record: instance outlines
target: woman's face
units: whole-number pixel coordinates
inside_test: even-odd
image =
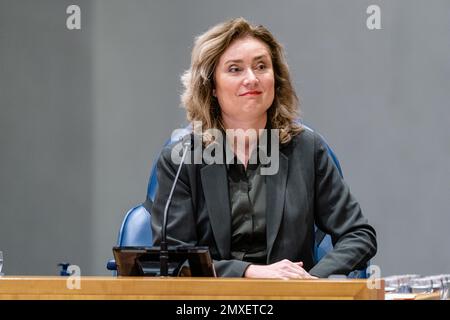
[[[215,82],[215,88],[214,93],[218,100],[222,113],[222,117],[225,125],[229,124],[238,125],[245,122],[254,122],[263,119],[265,124],[267,110],[272,105],[274,98],[274,73],[269,48],[264,42],[252,37],[245,37],[234,41],[224,52],[220,58],[214,74]]]

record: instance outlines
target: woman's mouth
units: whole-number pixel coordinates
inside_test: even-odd
[[[253,90],[255,91],[248,91],[241,94],[238,96],[253,96],[262,94],[262,92],[260,91]]]

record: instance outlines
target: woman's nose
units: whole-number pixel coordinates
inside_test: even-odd
[[[244,84],[245,85],[252,85],[252,86],[257,84],[259,80],[258,79],[256,75],[252,69],[248,69],[245,75]]]

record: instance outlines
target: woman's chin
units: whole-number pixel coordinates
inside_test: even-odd
[[[253,114],[251,115],[257,116],[262,114],[266,112],[268,108],[265,107],[260,104],[246,104],[240,108],[241,112],[248,114]]]

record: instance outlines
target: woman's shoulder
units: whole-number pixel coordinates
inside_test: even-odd
[[[320,139],[320,135],[316,132],[308,127],[304,126],[303,125],[303,130],[296,135],[292,137],[291,141],[287,144],[292,146],[293,148],[297,148],[301,146],[304,147],[310,147],[314,148],[315,144],[317,143],[317,139]]]
[[[293,137],[290,142],[285,145],[281,147],[281,151],[286,155],[297,156],[303,159],[315,159],[320,158],[326,155],[328,151],[328,146],[323,137],[317,132],[307,127],[305,127],[301,132]]]

